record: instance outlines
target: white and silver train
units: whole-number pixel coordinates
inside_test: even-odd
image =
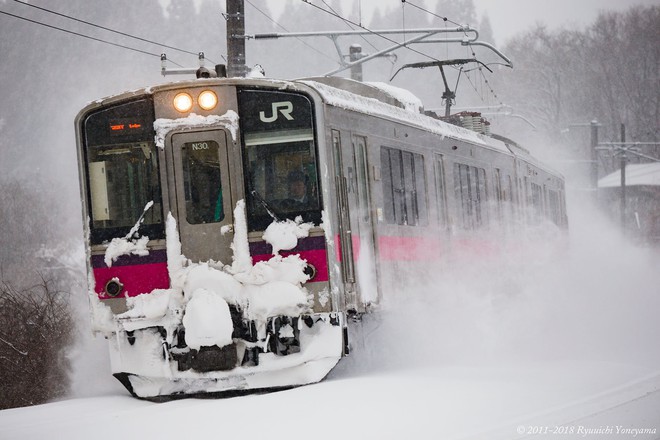
[[[406,284],[400,275],[412,266],[426,271],[441,268],[443,260],[462,252],[480,252],[496,244],[484,242],[484,230],[549,221],[564,230],[567,226],[564,181],[513,142],[487,133],[479,115],[465,114],[449,118],[477,129],[463,128],[424,112],[418,103],[401,90],[339,78],[315,78],[287,81],[258,78],[209,78],[164,84],[92,102],[77,115],[76,124],[82,202],[88,253],[89,289],[94,329],[109,340],[113,373],[135,397],[154,399],[209,393],[297,386],[321,380],[349,350],[349,321],[376,310],[393,289]]]

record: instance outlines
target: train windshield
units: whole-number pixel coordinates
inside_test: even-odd
[[[100,244],[113,238],[126,236],[139,219],[143,219],[138,233],[151,239],[164,238],[158,155],[153,132],[153,113],[149,101],[138,101],[103,110],[88,116],[84,123],[85,150],[88,192],[88,202],[91,232],[90,237],[92,244]]]
[[[312,104],[305,95],[267,91],[243,90],[239,92],[239,105],[243,138],[248,226],[250,231],[264,230],[273,220],[294,219],[300,215],[305,222],[321,223],[321,204],[318,178],[317,155],[313,125]]]

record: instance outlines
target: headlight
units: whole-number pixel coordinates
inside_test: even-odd
[[[216,95],[213,91],[207,90],[202,92],[201,92],[198,98],[198,103],[201,108],[205,110],[211,110],[216,107],[217,103],[218,103],[218,99]]]
[[[173,102],[174,108],[178,111],[182,113],[188,112],[192,109],[193,103],[193,98],[187,93],[183,92],[178,94],[174,97]]]

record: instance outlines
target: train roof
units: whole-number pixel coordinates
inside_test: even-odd
[[[653,162],[655,163],[637,164],[630,164],[626,166],[626,186],[660,186],[660,162]],[[598,188],[617,188],[621,186],[621,171],[620,169],[598,180]]]
[[[325,104],[408,124],[441,136],[465,141],[523,159],[541,168],[554,172],[531,156],[529,152],[511,140],[495,135],[485,135],[439,119],[424,113],[421,100],[407,90],[383,83],[375,83],[362,82],[340,77],[315,77],[290,80],[284,80],[261,77],[246,78],[220,78],[188,79],[180,81],[164,83],[111,96],[92,102],[81,111],[79,116],[91,107],[97,106],[108,101],[116,101],[126,99],[144,93],[148,94],[180,87],[193,87],[205,84],[214,85],[218,84],[263,87],[276,87],[284,90],[289,89],[302,91],[312,89],[322,98]]]

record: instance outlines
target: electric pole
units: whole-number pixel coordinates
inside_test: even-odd
[[[590,144],[591,171],[591,181],[592,187],[596,193],[593,194],[597,194],[598,184],[599,167],[598,166],[597,147],[599,143],[598,138],[598,129],[600,125],[596,120],[592,120],[590,124],[591,131]]]
[[[626,165],[627,159],[626,150],[624,147],[621,151],[620,164],[620,180],[621,192],[620,207],[621,223],[622,229],[625,234],[626,220]],[[621,139],[621,144],[623,147],[626,143],[625,125],[622,122],[620,131]]]
[[[246,75],[245,54],[245,27],[244,0],[226,0],[227,22],[227,73],[228,77],[243,77]]]

